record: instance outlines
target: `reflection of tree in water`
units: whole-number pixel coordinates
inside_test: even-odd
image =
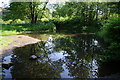
[[[66,67],[69,71],[69,75],[74,77],[77,78],[91,78],[96,77],[97,73],[93,71],[95,71],[96,70],[92,68],[94,67],[95,68],[94,66],[95,62],[94,60],[96,59],[95,57],[96,53],[93,50],[92,45],[91,47],[92,39],[96,38],[93,35],[91,38],[91,35],[85,35],[83,36],[71,37],[61,38],[56,40],[55,43],[56,47],[54,48],[58,51],[62,50],[66,52],[63,54],[67,54],[69,55],[65,57],[66,62],[65,60]]]
[[[47,55],[49,55],[47,54],[45,55],[44,56],[43,53],[44,51],[44,54],[47,53],[47,51],[45,47],[44,48],[45,44],[43,41],[42,43],[34,44],[35,45],[30,45],[23,47],[15,49],[14,52],[15,56],[11,56],[14,58],[12,58],[12,62],[14,63],[13,67],[11,71],[13,79],[14,78],[59,78],[61,77],[60,74],[63,70],[62,65],[62,60],[55,61],[51,61],[48,57]],[[39,59],[35,61],[33,60],[34,61],[29,60],[29,57],[34,54],[35,55],[42,55]]]
[[[59,38],[54,41],[50,42],[49,41],[37,43],[37,44],[25,46],[20,48],[15,49],[14,51],[15,57],[13,55],[12,61],[14,64],[12,70],[11,69],[13,78],[21,78],[19,77],[26,78],[58,78],[63,77],[59,74],[62,73],[64,71],[62,66],[63,66],[64,63],[67,70],[68,68],[69,72],[69,76],[71,76],[77,78],[91,78],[96,77],[96,73],[95,69],[98,69],[94,67],[96,63],[95,64],[96,54],[96,50],[95,52],[91,45],[92,44],[92,40],[95,38],[94,35],[86,35],[82,36],[83,35],[79,36],[71,37]],[[48,55],[55,52],[60,52],[58,51],[63,51],[64,53],[62,54],[66,54],[68,55],[64,57],[66,58],[59,59],[55,61],[52,60]],[[41,57],[38,60],[34,61],[29,60],[29,57],[32,55],[36,55]]]

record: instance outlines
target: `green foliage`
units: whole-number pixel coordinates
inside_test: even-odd
[[[119,7],[120,3],[120,2],[112,2],[108,3],[108,5],[110,9],[110,13],[115,14],[119,14],[120,12],[120,5]],[[116,11],[116,9],[117,9],[117,10]]]
[[[87,26],[83,26],[82,29],[82,31],[87,32],[88,28]]]
[[[57,32],[59,32],[63,31],[69,33],[71,33],[74,32],[72,33],[77,32],[81,32],[82,28],[82,26],[81,22],[79,18],[70,19],[68,18],[69,19],[65,18],[66,19],[63,18],[58,20],[53,20],[54,25],[55,24]]]
[[[120,47],[120,43],[112,42],[110,46],[107,48],[113,51],[112,52],[117,54],[118,55],[118,53],[120,58],[120,53],[119,55],[120,49],[119,51]],[[115,54],[114,53],[114,55],[115,55]],[[117,57],[118,57],[119,56],[117,56]]]
[[[6,21],[2,19],[1,20],[2,24],[24,24],[29,22],[26,20],[24,20],[24,21],[20,19],[16,19],[14,20],[10,19]]]
[[[2,20],[2,24],[12,24],[10,23],[14,20],[10,20],[12,19],[6,21]]]
[[[101,36],[109,43],[108,50],[104,55],[103,53],[104,58],[106,61],[115,60],[120,60],[119,56],[120,58],[120,52],[119,54],[120,50],[120,42],[119,44],[120,38],[120,33],[119,35],[120,27],[120,17],[112,17],[108,19],[104,25],[101,30],[101,32],[99,32],[100,36]]]
[[[106,41],[110,42],[114,41],[112,42],[118,42],[120,39],[119,35],[120,36],[119,32],[120,30],[120,18],[118,17],[113,17],[109,19],[108,19],[104,25],[101,29],[101,32],[99,34],[103,37],[104,37]]]
[[[61,7],[59,7],[51,14],[53,14],[53,18],[55,18],[57,19],[53,21],[57,21],[55,23],[56,27],[58,27],[57,29],[69,32],[70,31],[75,33],[87,31],[85,32],[95,32],[93,31],[97,32],[100,27],[101,24],[98,19],[100,18],[99,15],[103,16],[105,15],[100,14],[99,11],[105,14],[107,13],[103,11],[109,8],[106,8],[106,3],[92,2],[89,3],[85,2],[70,2],[68,3],[67,3]],[[87,28],[87,30],[82,29],[84,28],[85,25]],[[102,9],[102,6],[105,6],[105,9]],[[56,24],[57,22],[57,26]],[[61,19],[62,18],[64,19]]]
[[[13,35],[20,34],[20,32],[14,31],[1,31],[1,34],[0,35],[5,36],[9,35]]]
[[[100,32],[99,31],[99,35],[105,39],[109,44],[108,50],[106,54],[103,53],[104,58],[109,59],[118,59],[118,57],[120,57],[119,53],[120,45],[119,43],[120,39],[120,33],[119,35],[120,27],[120,19],[118,16],[118,15],[120,12],[119,6],[119,2],[67,2],[64,4],[60,4],[47,5],[47,2],[46,3],[32,2],[24,2],[26,3],[21,2],[17,3],[18,2],[15,2],[11,3],[9,8],[5,8],[8,10],[8,13],[3,16],[3,19],[7,19],[6,21],[2,20],[0,20],[2,23],[3,21],[2,30],[1,29],[2,33],[1,35],[7,35],[18,34],[24,32],[39,32],[43,31],[54,32],[59,32],[76,33],[87,32],[91,33],[96,33],[100,28],[103,25]],[[53,8],[53,12],[51,14],[50,12]],[[35,24],[27,24],[30,22]],[[116,57],[113,58],[114,54]],[[40,21],[40,22],[38,21],[39,19]],[[28,21],[28,23],[25,22]]]
[[[29,3],[27,2],[18,2],[20,3],[16,2],[13,2],[9,5],[11,6],[7,9],[11,12],[9,13],[4,17],[7,17],[9,19],[21,19],[28,18],[30,14],[29,9]]]
[[[47,31],[45,30],[53,31],[53,30],[55,26],[53,23],[40,23],[38,24],[27,24],[27,26],[31,27],[27,29],[29,30],[27,31]]]
[[[25,21],[23,21],[20,19],[16,19],[10,24],[25,24]]]
[[[46,9],[46,4],[48,3],[44,4],[39,2],[18,2],[20,3],[16,2],[12,2],[11,4],[10,2],[10,7],[6,9],[10,12],[8,13],[4,16],[2,17],[5,19],[13,19],[13,20],[17,19],[26,20],[24,19],[29,19],[30,22],[31,20],[31,23],[36,23],[39,17],[41,19],[43,16],[43,14]]]
[[[0,34],[1,35],[9,35],[18,34],[24,32],[29,32],[33,31],[34,32],[38,31],[39,32],[44,31],[55,32],[56,28],[55,30],[55,25],[52,23],[37,23],[35,24],[13,24],[7,25],[3,24],[2,26],[2,30],[0,30],[2,33],[3,34]]]
[[[44,22],[48,22],[50,20],[47,18],[42,18],[41,21]]]

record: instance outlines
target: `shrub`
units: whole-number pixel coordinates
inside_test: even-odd
[[[11,22],[14,21],[10,19],[10,20],[5,21],[1,19],[2,24],[11,24]]]
[[[120,18],[118,17],[113,17],[107,20],[107,21],[101,29],[101,32],[100,30],[99,34],[102,38],[103,36],[105,40],[109,42],[115,42],[120,40],[120,33],[119,35],[120,27]]]
[[[82,31],[82,27],[83,25],[81,23],[80,19],[76,17],[71,19],[66,18],[68,17],[64,18],[61,17],[61,18],[57,20],[57,19],[54,18],[52,21],[55,25],[57,30],[57,32],[59,32],[63,31],[68,33],[72,33],[81,32]]]
[[[26,22],[21,20],[22,19],[16,19],[11,23],[14,24],[24,24]]]
[[[108,61],[115,60],[120,60],[120,52],[119,54],[120,50],[120,42],[119,44],[120,38],[120,31],[119,33],[120,29],[120,17],[111,17],[113,18],[109,18],[101,29],[101,31],[99,33],[100,36],[102,37],[109,43],[108,50],[109,51],[105,52],[107,53],[102,56],[106,57],[107,62]]]
[[[56,28],[54,24],[52,23],[45,23],[41,22],[43,23],[31,24],[13,24],[7,25],[3,24],[2,27],[2,29],[0,31],[3,33],[1,34],[0,35],[9,35],[18,34],[23,32],[36,31],[40,31],[38,32],[43,31],[56,32]]]
[[[46,18],[42,18],[41,21],[44,22],[48,22],[50,20]]]

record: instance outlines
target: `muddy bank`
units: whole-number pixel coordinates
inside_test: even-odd
[[[7,45],[9,46],[2,48],[4,47],[0,47],[0,56],[5,56],[11,54],[13,49],[15,49],[17,47],[21,47],[29,44],[33,44],[41,41],[38,39],[33,38],[26,35],[13,35],[11,36],[6,36],[4,37],[10,38],[13,42],[9,44]]]

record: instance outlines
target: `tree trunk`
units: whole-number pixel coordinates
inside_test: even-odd
[[[37,6],[33,4],[35,2],[30,2],[30,6],[29,4],[31,16],[30,17],[32,25],[33,24],[37,22],[38,14],[38,13],[35,8],[37,8]],[[48,2],[46,2],[42,10],[46,10],[45,9]],[[43,11],[42,12],[43,15]],[[42,19],[42,16],[41,17]]]
[[[36,24],[37,20],[38,15],[36,13],[35,18],[35,22]]]
[[[30,11],[31,15],[30,20],[31,18],[31,23],[33,24],[37,22],[37,15],[35,13],[35,5],[34,7],[33,2],[30,2]]]

